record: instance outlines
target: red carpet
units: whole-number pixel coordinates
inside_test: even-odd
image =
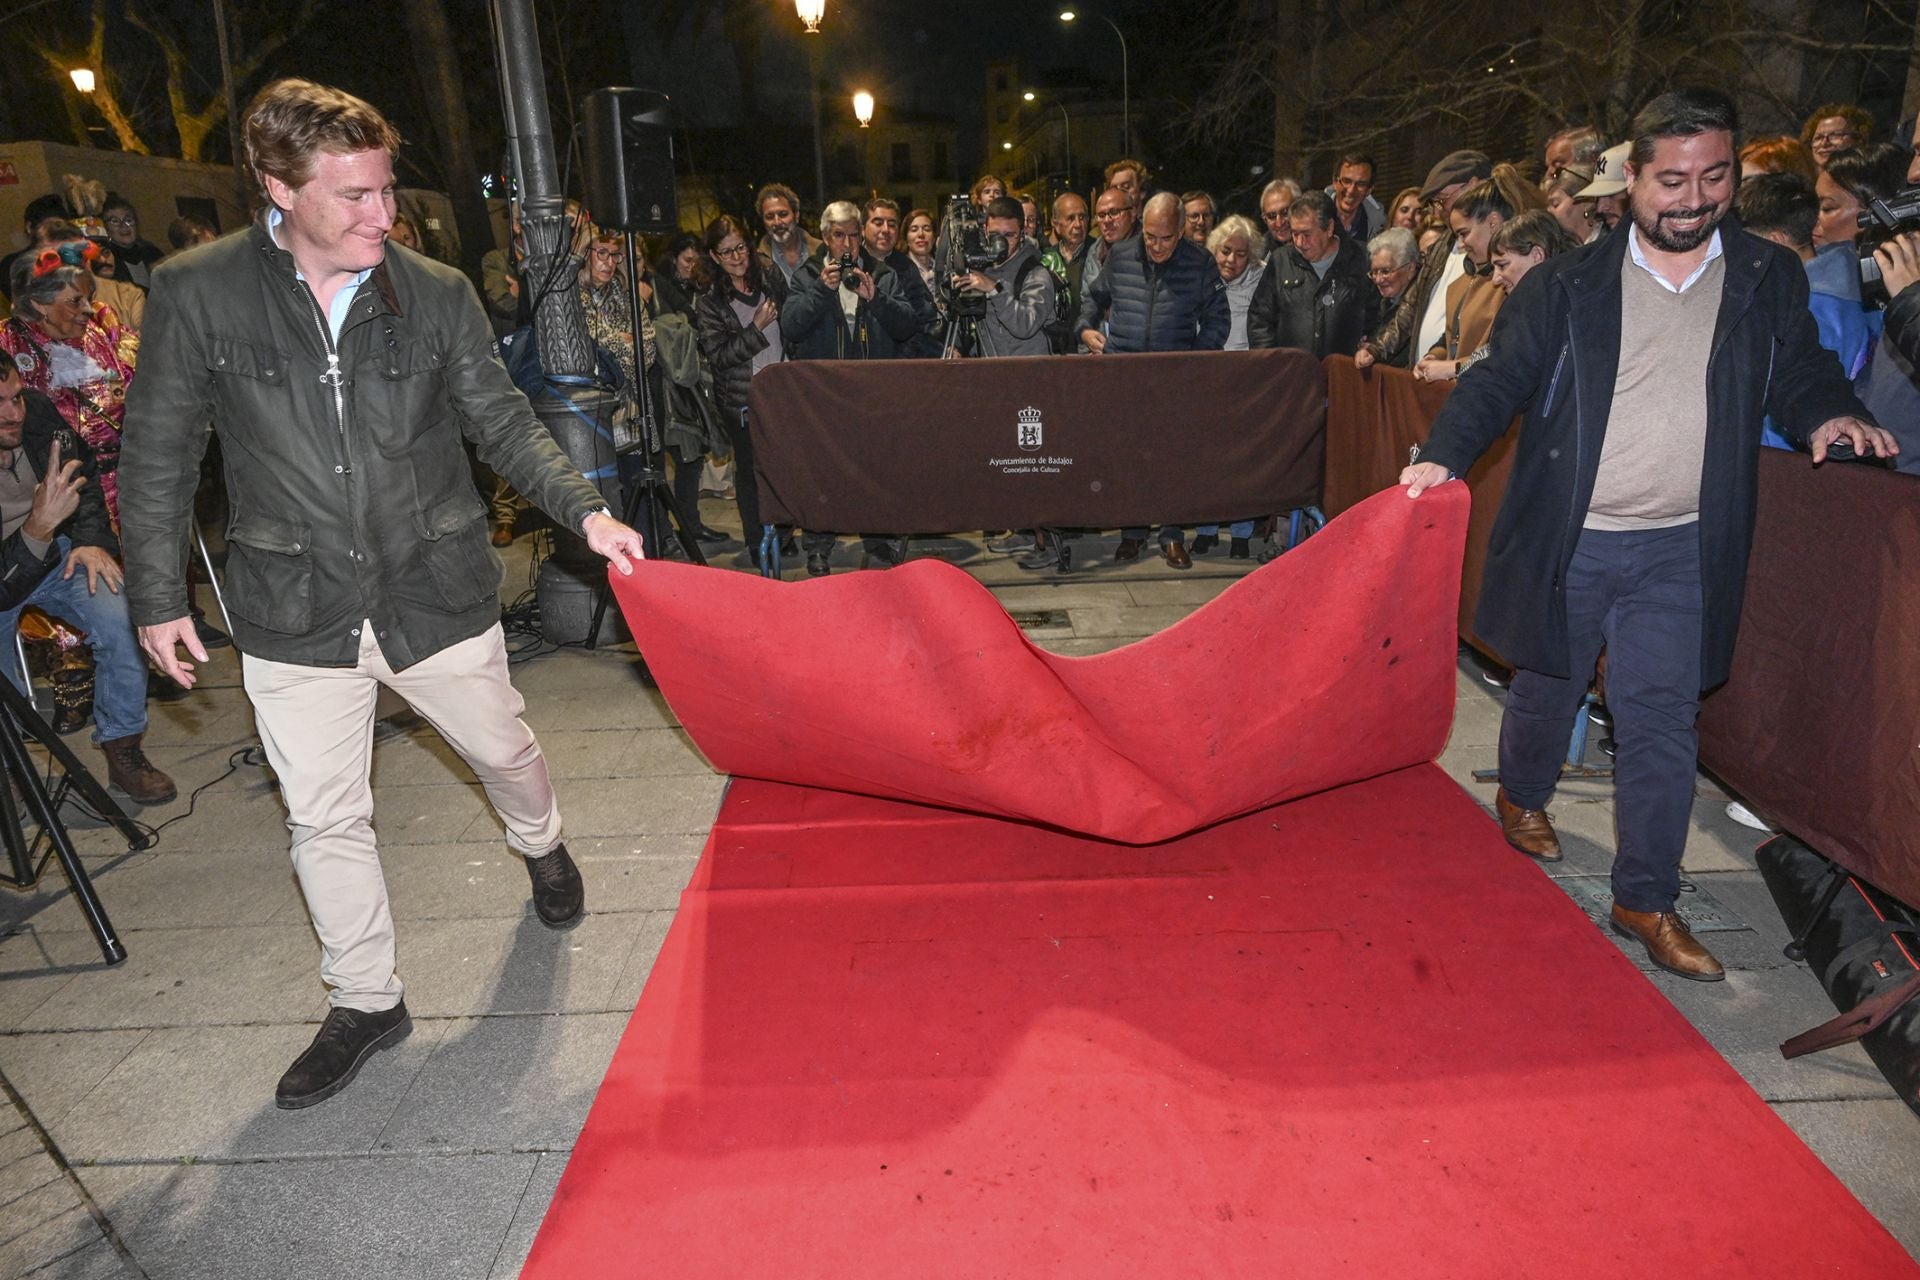
[[[555,1280],[589,1277],[1353,1277],[1914,1276],[1908,1257],[1669,1004],[1435,766],[1423,765],[1286,803],[1160,846],[1126,847],[1010,822],[777,784],[736,782],[587,1123],[523,1274]]]
[[[1468,511],[1467,488],[1454,484],[1411,503],[1397,490],[1362,502],[1293,552],[1244,578],[1163,633],[1098,657],[1057,657],[1023,636],[993,596],[959,568],[928,558],[894,569],[790,584],[659,561],[641,563],[631,577],[610,574],[621,606],[664,695],[710,762],[721,772],[1015,817],[1134,844],[1163,840],[1279,801],[1432,759],[1444,743],[1455,697],[1455,612]]]

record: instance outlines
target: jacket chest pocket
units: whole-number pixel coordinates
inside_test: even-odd
[[[208,340],[206,351],[207,370],[212,376],[214,395],[223,412],[218,416],[224,428],[243,432],[270,413],[278,416],[287,411],[281,392],[289,383],[289,360],[285,353],[271,347],[231,338],[217,337]]]
[[[396,458],[408,453],[422,436],[448,416],[444,355],[416,342],[377,335],[372,353],[361,362],[355,381],[356,405],[359,410],[359,424],[382,453]]]

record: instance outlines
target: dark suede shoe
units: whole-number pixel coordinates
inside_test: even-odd
[[[369,1012],[337,1007],[331,1010],[309,1047],[292,1064],[277,1085],[275,1100],[280,1109],[301,1109],[329,1099],[351,1083],[362,1063],[374,1052],[400,1043],[411,1031],[410,1019],[403,1001],[387,1011]]]
[[[1218,546],[1219,540],[1218,535],[1200,534],[1195,537],[1191,550],[1192,555],[1207,555]]]
[[[1137,560],[1143,548],[1143,540],[1123,537],[1117,545],[1113,558],[1117,562],[1129,562]]]
[[[1250,538],[1232,537],[1230,545],[1229,557],[1233,559],[1250,559]]]
[[[545,856],[525,858],[532,885],[532,896],[536,913],[544,925],[556,929],[572,927],[583,917],[584,885],[576,866],[562,842]]]
[[[135,734],[99,743],[108,765],[108,783],[141,805],[170,803],[177,797],[177,788],[169,776],[157,769],[145,755],[142,746],[143,734]]]

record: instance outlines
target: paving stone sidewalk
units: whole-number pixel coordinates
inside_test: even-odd
[[[180,802],[138,816],[165,829],[155,849],[130,855],[114,834],[68,810],[74,834],[131,958],[107,969],[56,869],[29,893],[0,889],[0,1070],[25,1109],[0,1092],[0,1277],[355,1277],[482,1278],[516,1276],[668,926],[724,791],[656,695],[640,682],[631,648],[530,652],[514,673],[558,781],[570,846],[587,876],[591,916],[574,932],[550,933],[530,915],[526,877],[469,773],[435,735],[403,714],[385,721],[373,755],[377,818],[415,1030],[406,1044],[373,1060],[350,1091],[313,1111],[277,1112],[271,1087],[324,1015],[316,946],[286,859],[283,809],[258,756],[232,650],[219,651],[190,698],[153,706],[149,753],[183,785]],[[1856,1046],[1787,1064],[1774,1046],[1833,1012],[1809,970],[1780,956],[1786,935],[1753,865],[1758,836],[1725,818],[1725,796],[1701,778],[1686,875],[1744,927],[1707,936],[1731,970],[1725,985],[1701,986],[1650,972],[1653,981],[1910,1250],[1920,1250],[1920,1126]],[[1155,558],[1114,566],[1111,539],[1083,539],[1073,575],[1025,574],[971,537],[915,543],[976,573],[1044,646],[1067,654],[1100,652],[1157,631],[1204,603],[1250,567],[1216,552],[1180,574]],[[1553,874],[1577,896],[1607,871],[1613,810],[1607,783],[1568,786],[1554,808],[1569,858]],[[1441,764],[1489,808],[1492,792],[1469,775],[1492,764],[1502,695],[1462,662],[1455,729]],[[509,552],[508,583],[527,582],[529,538]],[[733,529],[731,504],[706,503],[706,520]],[[737,540],[716,561],[743,568]],[[69,740],[85,760],[98,758],[80,734]],[[836,572],[858,562],[844,539]]]

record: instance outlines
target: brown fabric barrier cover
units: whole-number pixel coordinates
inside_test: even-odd
[[[1325,395],[1321,366],[1303,351],[1269,350],[959,361],[789,362],[766,369],[751,381],[750,410],[764,520],[824,531],[940,532],[975,528],[1190,523],[1253,517],[1317,503],[1320,491]]]
[[[1325,361],[1328,396],[1326,465],[1322,507],[1330,519],[1376,491],[1396,484],[1408,462],[1411,447],[1423,441],[1452,384],[1421,383],[1406,371],[1378,367],[1362,372],[1348,356],[1334,356]],[[1499,656],[1473,632],[1472,620],[1481,591],[1488,538],[1506,486],[1519,426],[1518,419],[1508,433],[1485,454],[1466,477],[1473,499],[1459,605],[1459,626],[1462,639],[1497,660]]]
[[[1763,450],[1755,539],[1732,677],[1704,701],[1700,721],[1702,762],[1761,811],[1807,844],[1906,903],[1920,905],[1920,651],[1920,479],[1875,468],[1834,464],[1814,469],[1802,456]]]

